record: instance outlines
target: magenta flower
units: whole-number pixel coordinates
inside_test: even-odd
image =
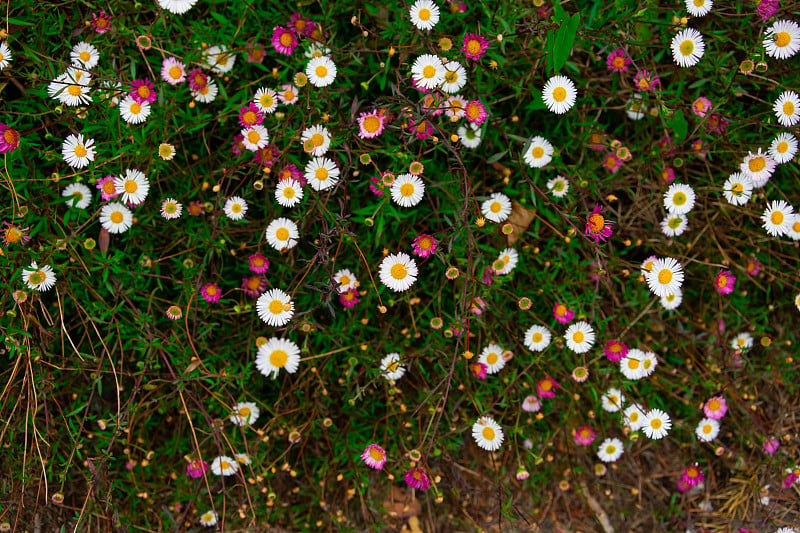
[[[640,92],[647,91],[654,91],[660,84],[660,80],[657,75],[646,70],[638,71],[634,79],[635,88]]]
[[[711,101],[705,97],[699,97],[693,102],[692,106],[692,110],[695,115],[701,117],[705,117],[708,111],[711,109],[712,105]]]
[[[709,399],[704,405],[703,410],[707,418],[718,420],[723,418],[727,411],[727,404],[724,398],[719,396],[716,396]]]
[[[712,113],[705,122],[705,127],[709,132],[716,133],[724,133],[726,128],[730,123],[718,114]]]
[[[595,432],[591,426],[582,426],[576,430],[574,437],[575,443],[582,446],[590,446],[594,441],[596,436]]]
[[[665,167],[661,172],[659,177],[660,183],[666,185],[670,184],[674,181],[675,177],[675,170],[671,167]]]
[[[316,24],[307,17],[306,17],[296,12],[291,15],[290,20],[289,29],[299,35],[311,36],[316,29]]]
[[[254,42],[252,38],[245,47],[245,49],[247,56],[247,62],[252,63],[263,63],[266,53],[264,48],[260,43]]]
[[[698,485],[704,481],[704,476],[702,471],[699,467],[697,463],[694,463],[686,469],[684,469],[681,475],[681,479],[690,487],[694,487]]]
[[[594,239],[596,243],[603,241],[605,242],[613,233],[612,226],[612,221],[606,219],[601,213],[604,209],[600,204],[596,204],[595,208],[587,218],[585,230],[585,235],[590,238]]]
[[[567,308],[565,304],[560,303],[556,303],[553,309],[553,314],[555,319],[561,324],[567,324],[574,318],[575,312]]]
[[[273,30],[273,35],[271,41],[274,48],[278,53],[289,56],[293,53],[298,44],[297,38],[294,32],[282,26],[276,26]]]
[[[359,458],[369,467],[377,470],[381,470],[387,461],[387,458],[385,450],[377,444],[369,444]]]
[[[20,134],[14,129],[1,122],[0,125],[0,153],[11,153],[19,146]]]
[[[412,133],[419,139],[423,140],[427,139],[432,136],[434,130],[433,126],[429,120],[425,119],[418,119],[412,122],[411,122],[408,129]]]
[[[715,287],[720,294],[727,295],[731,294],[734,291],[736,279],[730,270],[720,270],[716,276],[715,281]]]
[[[554,398],[555,396],[554,392],[559,386],[557,382],[551,376],[547,376],[539,381],[537,385],[537,393],[540,398]]]
[[[542,405],[541,401],[538,397],[533,395],[529,395],[524,399],[521,407],[524,412],[537,412],[541,409]]]
[[[350,289],[341,294],[340,292],[339,299],[340,297],[340,302],[344,307],[351,308],[360,302],[357,291],[354,289]]]
[[[473,299],[470,311],[476,315],[482,315],[486,307],[486,303],[481,297],[477,297]]]
[[[470,33],[466,33],[463,40],[461,50],[468,59],[480,60],[485,51],[487,50],[489,42],[485,38],[478,34]]]
[[[242,134],[238,134],[233,137],[231,147],[231,151],[236,155],[241,155],[247,150],[243,143],[244,136]]]
[[[763,444],[763,449],[765,453],[770,455],[775,453],[778,449],[780,447],[780,443],[778,439],[774,437],[768,437]]]
[[[487,267],[482,274],[481,280],[483,284],[488,285],[492,285],[494,282],[495,271],[492,267]]]
[[[192,460],[187,466],[187,476],[196,479],[202,477],[204,473],[209,470],[209,466],[206,461],[198,460]]]
[[[488,116],[488,113],[480,100],[474,100],[467,103],[465,107],[465,117],[468,122],[478,125],[483,124]]]
[[[267,288],[267,281],[263,276],[256,274],[256,275],[248,277],[242,279],[242,288],[247,296],[254,298],[258,298]]]
[[[262,112],[255,103],[251,102],[246,106],[242,106],[239,111],[239,124],[244,128],[262,124],[264,117]]]
[[[269,268],[270,264],[269,260],[266,257],[259,253],[255,253],[249,257],[249,267],[251,271],[257,274],[261,274],[266,273]]]
[[[101,34],[107,32],[111,27],[111,23],[112,17],[107,15],[104,10],[92,14],[92,25],[96,32]]]
[[[101,191],[101,196],[103,200],[109,200],[116,197],[120,194],[116,189],[114,185],[114,176],[109,175],[102,178],[98,178],[96,181],[96,188]]]
[[[221,297],[221,291],[219,287],[216,283],[209,283],[201,288],[201,296],[209,303],[214,303],[218,301]]]
[[[369,186],[372,193],[376,196],[381,197],[385,195],[383,188],[384,186],[381,179],[377,177],[371,177],[371,183]]]
[[[790,472],[784,477],[782,485],[785,490],[793,486],[797,482],[800,477],[795,472]]]
[[[362,112],[357,120],[359,127],[359,132],[358,134],[361,139],[374,138],[380,135],[384,131],[385,125],[385,116],[376,110],[368,112]]]
[[[272,167],[277,163],[280,153],[274,143],[270,143],[270,144],[258,150],[254,153],[256,161],[263,167]]]
[[[624,49],[619,48],[612,51],[607,58],[607,63],[608,69],[614,72],[623,72],[628,70],[631,63],[631,61]]]
[[[205,88],[208,84],[208,76],[199,69],[192,69],[188,74],[190,89],[195,92],[197,92]]]
[[[174,57],[168,57],[162,61],[161,78],[171,85],[176,85],[182,83],[186,78],[186,70],[185,65]]]
[[[776,14],[780,6],[780,0],[760,0],[757,10],[761,18],[765,21],[772,16]]]
[[[473,376],[479,379],[486,379],[488,371],[488,365],[483,363],[477,362],[470,365],[470,371],[472,372]]]
[[[616,152],[608,152],[604,157],[602,166],[612,173],[616,173],[621,167],[623,163],[623,159],[619,158]]]
[[[439,245],[433,236],[426,234],[421,234],[415,238],[412,242],[413,253],[419,257],[426,258],[433,255]]]
[[[627,356],[629,350],[627,345],[620,341],[614,340],[608,342],[605,347],[604,354],[608,360],[613,362],[617,362],[621,360]]]
[[[677,487],[680,492],[688,492],[692,488],[684,479],[682,475],[677,481]]]
[[[748,259],[746,264],[745,271],[748,276],[753,277],[759,274],[761,270],[761,264],[757,258],[752,257]]]
[[[404,479],[407,484],[408,485],[418,490],[425,491],[430,487],[430,481],[425,471],[419,468],[414,468],[404,472]]]
[[[134,80],[131,84],[130,96],[138,103],[145,103],[143,102],[151,103],[155,101],[157,97],[157,95],[154,89],[154,83],[147,78]]]

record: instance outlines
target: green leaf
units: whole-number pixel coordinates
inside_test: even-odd
[[[565,64],[569,56],[576,37],[577,31],[579,25],[580,15],[576,13],[564,24],[559,28],[554,45],[553,73],[557,74]]]
[[[668,120],[667,124],[673,132],[675,142],[677,143],[682,141],[686,136],[688,132],[688,124],[685,118],[682,110],[679,110],[674,113],[673,117]]]

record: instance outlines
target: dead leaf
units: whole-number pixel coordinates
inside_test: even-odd
[[[528,209],[516,202],[512,202],[512,211],[507,221],[513,226],[513,232],[507,236],[508,244],[511,245],[518,240],[521,235],[525,232],[535,217],[536,213],[536,209]]]
[[[417,498],[412,499],[409,493],[404,488],[400,487],[392,486],[390,498],[384,500],[383,504],[386,511],[389,516],[397,518],[406,518],[418,515],[421,511],[421,502]]]

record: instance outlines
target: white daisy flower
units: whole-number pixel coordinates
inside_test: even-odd
[[[135,169],[126,169],[125,176],[119,176],[114,178],[114,184],[116,192],[122,195],[121,200],[126,203],[134,205],[144,202],[149,192],[149,181],[143,173]]]
[[[656,354],[652,352],[645,352],[642,361],[642,368],[644,375],[644,377],[648,377],[653,374],[658,364],[658,360]]]
[[[328,150],[331,143],[331,139],[329,131],[324,126],[318,125],[314,125],[305,129],[301,135],[301,141],[306,151],[315,157],[323,156]],[[307,145],[311,149],[307,149]]]
[[[67,186],[62,193],[62,197],[66,197],[70,199],[65,203],[70,207],[75,207],[81,209],[85,209],[90,205],[92,198],[90,189],[85,185],[81,183],[74,183]]]
[[[308,43],[308,49],[304,53],[305,57],[310,58],[326,56],[330,54],[330,49],[321,45],[317,43]]]
[[[787,234],[788,237],[795,241],[800,241],[800,214],[793,214],[793,221],[791,224],[789,232]]]
[[[400,354],[395,352],[386,355],[381,361],[380,369],[381,371],[381,375],[387,380],[397,381],[399,379],[405,374],[406,368],[400,362]]]
[[[90,162],[94,161],[95,157],[94,140],[90,138],[84,138],[83,134],[71,134],[62,142],[62,154],[65,162],[74,168],[79,169],[88,166]]]
[[[705,442],[709,442],[715,439],[719,435],[720,425],[718,420],[706,418],[703,418],[699,423],[696,429],[696,434],[699,440]]]
[[[505,195],[501,193],[492,193],[487,200],[483,202],[481,207],[482,213],[490,222],[501,223],[505,221],[511,213],[512,207],[511,200]]]
[[[151,105],[148,101],[136,102],[132,96],[128,95],[119,103],[119,110],[121,118],[126,122],[130,124],[139,124],[145,122],[151,111]]]
[[[51,266],[43,265],[40,269],[36,262],[32,262],[29,268],[22,271],[22,279],[28,289],[43,292],[52,288],[55,284],[57,279]]]
[[[740,206],[746,204],[752,196],[753,188],[753,182],[746,174],[737,172],[730,175],[723,186],[723,194],[728,202],[733,205]]]
[[[409,174],[401,174],[394,181],[390,189],[392,201],[402,207],[411,207],[415,206],[421,201],[424,196],[425,191],[425,187],[424,183],[420,177]]]
[[[661,259],[657,259],[654,264],[650,272],[645,275],[646,280],[651,291],[657,296],[661,297],[671,293],[674,294],[681,289],[684,278],[684,274],[682,266],[673,258],[668,257]]]
[[[133,213],[124,205],[117,202],[110,202],[101,207],[99,220],[103,228],[110,233],[114,234],[126,232],[132,226],[133,220]]]
[[[212,472],[216,475],[221,476],[228,476],[236,474],[238,471],[238,464],[236,460],[227,456],[217,456],[212,462],[210,467]]]
[[[496,451],[501,447],[504,437],[501,426],[495,422],[492,418],[484,416],[476,421],[472,427],[472,435],[477,445],[481,448],[488,451]]]
[[[519,259],[519,254],[514,248],[505,248],[499,253],[498,257],[492,265],[497,275],[502,275],[509,274],[517,266]]]
[[[569,183],[567,179],[562,176],[557,176],[557,177],[547,181],[547,187],[553,196],[557,198],[562,198],[566,196],[569,190]]]
[[[208,510],[200,516],[199,520],[201,525],[205,527],[212,527],[217,524],[218,517],[217,513],[212,510]]]
[[[643,118],[647,111],[647,107],[643,101],[643,97],[639,93],[634,93],[629,99],[626,105],[626,115],[632,120],[639,120]]]
[[[784,126],[789,127],[796,125],[800,119],[800,97],[795,91],[784,91],[775,102],[773,109],[780,124]]]
[[[325,87],[333,83],[337,75],[337,68],[334,62],[326,56],[316,58],[312,58],[308,63],[305,71],[310,83],[316,87]]]
[[[445,72],[444,79],[441,85],[441,88],[445,93],[452,94],[458,93],[466,84],[468,79],[465,68],[458,61],[450,61],[444,65]],[[465,101],[463,107],[465,107],[466,103]]]
[[[794,221],[794,212],[793,207],[783,200],[777,200],[771,202],[767,207],[761,218],[764,228],[769,235],[776,237],[784,236],[788,234]]]
[[[585,321],[579,321],[570,325],[564,335],[567,347],[574,352],[578,354],[586,353],[593,346],[595,339],[595,333],[590,324]]]
[[[642,360],[643,353],[639,350],[630,349],[628,355],[620,360],[620,371],[627,379],[634,380],[638,380],[643,377]]]
[[[247,466],[251,464],[251,461],[250,456],[244,453],[238,453],[234,455],[234,457],[239,464],[243,466]]]
[[[623,422],[633,431],[638,431],[644,425],[645,415],[640,405],[634,403],[628,407],[623,412]]]
[[[290,320],[294,314],[294,304],[289,295],[281,289],[272,289],[260,295],[257,301],[257,312],[262,321],[273,327],[280,327],[286,325]]]
[[[776,163],[768,153],[762,153],[762,149],[760,147],[756,153],[750,151],[743,161],[740,165],[741,172],[750,177],[752,181],[754,188],[759,188],[764,187],[771,177],[777,165]]]
[[[265,88],[259,88],[255,94],[254,100],[253,100],[256,105],[263,113],[270,114],[274,112],[277,108],[278,103],[277,94],[274,90]]]
[[[256,404],[251,402],[241,402],[234,405],[232,409],[232,413],[229,419],[230,422],[238,426],[244,426],[253,425],[258,419],[260,414],[260,410]]]
[[[248,207],[247,203],[242,197],[234,196],[229,198],[224,205],[224,214],[231,220],[241,220],[246,214]]]
[[[791,57],[796,54],[800,47],[800,26],[792,20],[778,20],[766,31],[763,45],[767,54],[771,57],[783,60]]]
[[[440,11],[438,6],[431,0],[416,0],[410,9],[410,18],[411,22],[417,29],[424,30],[430,30],[438,23],[440,16]]]
[[[281,217],[270,222],[265,232],[267,241],[270,246],[279,251],[284,249],[288,250],[293,248],[298,244],[299,234],[297,225],[291,220],[287,218]]]
[[[232,70],[235,64],[236,56],[228,51],[228,48],[224,45],[215,45],[205,49],[202,54],[205,66],[218,73],[223,74]]]
[[[156,0],[159,6],[168,11],[174,14],[181,14],[185,13],[190,9],[196,4],[197,0]]]
[[[304,177],[314,190],[319,191],[327,190],[338,183],[340,175],[340,171],[335,162],[329,158],[323,157],[316,157],[307,163],[304,169]]]
[[[673,237],[682,235],[688,227],[688,219],[685,215],[677,214],[671,214],[661,221],[661,230],[666,236]]]
[[[488,344],[481,352],[478,358],[478,362],[487,365],[487,374],[495,374],[504,368],[506,362],[503,356],[503,348],[496,344]]]
[[[607,438],[600,443],[597,454],[599,459],[605,463],[615,462],[620,458],[623,453],[624,449],[622,441],[617,438]]]
[[[279,204],[285,207],[292,207],[298,204],[302,199],[304,195],[303,189],[299,182],[294,179],[290,178],[281,180],[277,184],[275,192],[275,197]]]
[[[341,269],[335,273],[333,278],[337,285],[337,289],[340,294],[352,289],[356,289],[358,285],[358,281],[355,275],[348,269]]]
[[[206,85],[197,91],[192,91],[192,98],[196,101],[202,103],[208,103],[213,102],[218,94],[219,90],[215,81],[211,79],[209,79]]]
[[[168,198],[163,200],[160,213],[162,217],[168,220],[180,218],[182,211],[182,204],[178,203],[174,198]]]
[[[678,33],[672,40],[671,46],[673,58],[675,62],[682,67],[689,67],[697,64],[704,55],[705,47],[703,38],[699,31],[693,28],[685,28]]]
[[[551,343],[552,335],[547,328],[539,325],[533,325],[525,332],[524,339],[524,345],[530,350],[534,352],[541,352]]]
[[[679,215],[686,214],[691,211],[695,203],[696,195],[693,189],[688,185],[677,183],[672,183],[664,195],[663,202],[665,208],[670,214]]]
[[[97,65],[99,61],[100,55],[96,47],[86,42],[79,42],[71,50],[70,58],[73,65],[87,69],[91,69]]]
[[[415,261],[407,254],[401,252],[394,254],[390,254],[382,260],[379,270],[379,275],[381,282],[394,292],[401,292],[407,290],[413,285],[417,278],[418,274],[418,269]]]
[[[616,412],[620,411],[624,402],[625,398],[620,390],[612,387],[607,390],[601,397],[601,404],[603,409],[608,412]]]
[[[162,160],[169,161],[173,159],[176,153],[175,147],[171,144],[167,143],[162,143],[159,145],[158,152],[159,156]]]
[[[657,256],[650,256],[644,260],[640,266],[640,271],[642,276],[647,276],[652,270],[655,265],[655,261],[657,260]]]
[[[685,4],[688,12],[692,15],[697,17],[705,15],[709,13],[713,6],[713,0],[685,0]]]
[[[795,136],[787,132],[783,132],[776,137],[772,142],[769,149],[769,153],[776,163],[781,164],[787,163],[795,157],[798,151],[798,141]]]
[[[670,292],[660,297],[660,302],[662,306],[665,310],[672,310],[676,309],[681,305],[682,301],[682,291],[679,289],[674,292]]]
[[[542,95],[545,104],[550,111],[559,114],[565,113],[573,107],[576,101],[577,95],[577,90],[573,81],[566,77],[561,75],[557,75],[549,79],[543,88]]]
[[[658,440],[666,436],[671,428],[672,426],[670,417],[667,413],[659,409],[652,409],[647,414],[644,421],[642,429],[646,436],[651,439]]]
[[[166,58],[162,64],[161,76],[164,80],[171,85],[176,85],[185,81],[186,75],[186,70],[185,65],[174,57]]]
[[[545,166],[552,160],[552,156],[554,152],[554,148],[552,144],[541,136],[534,136],[529,141],[525,149],[523,158],[526,164],[533,168],[540,168]]]
[[[411,69],[412,77],[418,86],[424,89],[432,90],[441,85],[444,80],[445,70],[444,66],[441,61],[437,56],[429,54],[423,54],[416,59],[412,65]]]
[[[481,143],[482,132],[481,127],[473,123],[469,123],[458,127],[457,132],[461,144],[468,148],[473,149],[478,147]],[[463,116],[463,109],[462,114]]]
[[[255,152],[265,147],[269,142],[269,136],[268,131],[263,125],[254,125],[247,128],[243,128],[240,133],[243,137],[242,142],[245,148],[250,151]]]
[[[295,373],[299,365],[300,359],[300,349],[297,344],[290,340],[273,337],[258,348],[255,364],[258,371],[266,377],[276,378],[281,368],[290,374]],[[277,301],[284,302],[282,298]],[[267,306],[273,306],[270,302]]]
[[[0,42],[0,72],[4,69],[11,63],[12,57],[12,52],[5,42]]]
[[[68,68],[66,72],[60,75],[53,81],[48,84],[48,94],[59,101],[68,106],[88,105],[92,103],[89,86],[91,82],[91,76],[86,72],[80,69],[72,67]]]
[[[731,342],[731,348],[735,350],[740,350],[744,351],[750,349],[754,345],[754,340],[753,336],[746,332],[741,332],[734,337]]]
[[[444,106],[444,112],[446,116],[450,117],[452,122],[452,118],[460,118],[464,117],[466,113],[465,110],[468,102],[460,95],[450,95],[447,99]],[[460,138],[463,134],[459,131],[458,135]],[[477,125],[470,123],[468,124],[478,127]],[[463,129],[463,126],[459,128],[459,130]]]

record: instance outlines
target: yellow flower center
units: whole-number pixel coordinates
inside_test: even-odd
[[[379,119],[373,116],[369,116],[364,119],[362,125],[363,129],[369,133],[374,133],[380,128],[381,122]]]
[[[257,115],[253,111],[247,110],[242,116],[242,120],[245,124],[252,125],[256,123],[257,119]]]
[[[656,430],[662,427],[662,422],[660,419],[656,418],[656,419],[651,420],[650,424],[651,428]]]
[[[281,241],[286,241],[289,237],[289,231],[288,229],[284,227],[279,227],[281,228],[278,228],[275,234],[276,238]]]
[[[489,365],[493,365],[497,363],[498,359],[499,359],[497,354],[494,352],[492,352],[487,355],[486,360]]]
[[[534,343],[538,343],[542,341],[543,340],[543,336],[542,333],[538,332],[534,332],[532,335],[532,340]]]
[[[194,78],[195,84],[201,87],[202,87],[206,86],[207,82],[207,81],[204,75],[199,74],[195,74]]]
[[[495,431],[490,427],[484,427],[482,431],[482,434],[483,438],[489,441],[493,441],[495,437]]]
[[[130,108],[130,112],[135,115],[137,115],[142,112],[141,111],[142,109],[140,104],[135,102],[131,104]]]
[[[427,65],[423,68],[422,72],[423,76],[427,79],[433,78],[436,74],[436,68],[431,65]]]
[[[640,361],[634,358],[629,358],[628,361],[628,367],[633,370],[634,370],[638,369]]]
[[[431,16],[431,11],[427,8],[423,8],[419,10],[418,14],[418,18],[422,21],[426,21],[430,20]]]
[[[151,91],[149,87],[142,85],[137,88],[137,95],[142,98],[146,98],[150,97]]]
[[[540,158],[544,156],[544,149],[540,146],[535,146],[532,150],[531,155],[536,159]]]
[[[81,51],[79,54],[79,57],[82,62],[88,62],[91,58],[91,56],[89,52],[85,51]]]
[[[625,64],[625,58],[622,56],[617,56],[612,60],[612,64],[615,68],[619,69],[624,68]]]
[[[471,55],[475,55],[479,54],[481,49],[481,45],[479,41],[475,39],[470,39],[467,43],[465,48],[466,48],[467,53]]]
[[[295,192],[292,186],[285,186],[283,190],[283,196],[288,199],[291,199],[295,197]]]
[[[732,193],[733,193],[737,196],[741,195],[743,193],[744,187],[742,184],[737,182],[732,185],[731,189]]]
[[[159,146],[159,155],[164,158],[168,157],[172,155],[173,151],[172,147],[166,144],[163,144]]]
[[[695,46],[692,40],[686,38],[680,45],[680,51],[683,56],[689,56],[693,53]]]
[[[605,225],[605,219],[600,213],[594,213],[589,218],[589,226],[590,232],[594,233],[598,233],[602,231]]]
[[[709,434],[712,432],[712,428],[711,424],[705,424],[702,428],[702,432],[705,434]]]
[[[269,306],[269,311],[273,314],[277,315],[282,313],[284,309],[284,305],[282,301],[277,299],[275,299],[270,302]]]
[[[180,79],[183,74],[183,73],[182,69],[177,66],[173,66],[169,68],[168,73],[169,76],[174,79]]]
[[[417,241],[417,247],[421,249],[422,250],[429,250],[432,246],[432,242],[430,238],[428,237],[423,237]]]
[[[605,450],[606,454],[608,455],[612,455],[615,453],[616,449],[616,447],[612,445],[608,445]]]
[[[766,161],[764,157],[759,156],[751,159],[748,163],[748,167],[751,172],[758,172],[764,169],[766,165]]]
[[[288,32],[283,32],[279,38],[279,41],[282,46],[287,47],[291,46],[293,42],[292,35]]]
[[[242,208],[241,204],[237,203],[234,203],[231,207],[231,211],[236,214],[240,213],[242,210]]]
[[[9,243],[17,243],[22,239],[23,233],[15,226],[11,226],[6,229],[5,234],[5,240]]]
[[[449,83],[455,83],[458,79],[458,73],[455,71],[447,71],[445,75],[445,80]]]
[[[68,86],[67,91],[71,96],[75,96],[76,97],[81,95],[81,87],[75,84],[73,84]]]
[[[241,407],[238,412],[239,416],[244,417],[249,417],[251,414],[251,409],[248,407]]]
[[[112,223],[116,224],[120,224],[122,223],[124,219],[123,214],[119,211],[115,211],[111,213],[110,217],[109,217]]]
[[[274,100],[271,94],[267,93],[265,93],[260,97],[259,102],[262,107],[266,109],[268,109],[272,107],[274,102]]]
[[[727,277],[724,275],[720,275],[717,280],[717,287],[720,288],[725,288],[727,285]]]
[[[502,205],[497,201],[496,201],[492,203],[490,207],[490,211],[494,213],[498,213],[502,210]]]
[[[791,35],[787,32],[780,32],[775,35],[774,39],[775,45],[781,48],[786,47],[791,41]]]
[[[665,268],[660,271],[658,275],[658,282],[665,285],[671,282],[673,278],[673,274],[670,269]]]
[[[480,116],[481,110],[479,106],[475,104],[471,103],[466,106],[465,112],[468,118],[472,120],[476,119]]]
[[[88,152],[87,152],[86,148],[82,145],[77,145],[74,149],[74,153],[77,157],[82,158],[86,156]]]
[[[687,200],[687,195],[683,192],[678,191],[680,192],[675,193],[673,196],[672,200],[675,205],[679,206],[685,204]]]
[[[313,142],[314,146],[319,147],[323,145],[325,141],[325,139],[323,135],[319,133],[316,133],[312,135],[311,140]]]
[[[788,143],[784,141],[781,141],[776,147],[776,151],[781,154],[785,153],[788,151],[789,147]]]
[[[370,448],[369,453],[370,458],[376,461],[381,461],[384,459],[384,455],[379,449],[372,447],[374,448]]]
[[[415,189],[412,183],[404,183],[400,188],[400,194],[404,197],[409,197],[413,195]]]
[[[223,471],[230,469],[231,467],[230,463],[224,460],[223,459],[220,463],[220,466]]]
[[[694,6],[700,8],[698,7],[703,7],[705,3],[705,0],[693,0]]]
[[[584,340],[585,336],[583,332],[581,331],[577,331],[573,333],[573,341],[576,343],[582,343]]]
[[[549,380],[545,380],[541,382],[540,387],[543,391],[549,391],[551,390],[553,386],[551,381]]]
[[[286,351],[280,350],[274,350],[270,355],[270,362],[272,366],[279,368],[283,368],[286,364],[288,360],[288,355]],[[281,307],[282,310],[282,304]]]
[[[783,111],[785,115],[790,116],[794,114],[795,110],[795,106],[793,102],[791,101],[786,101],[783,105]]]
[[[315,178],[319,180],[320,181],[324,181],[328,179],[329,174],[328,170],[324,167],[320,167],[315,170]]]
[[[403,264],[397,263],[391,267],[390,273],[392,277],[397,280],[402,280],[408,275],[407,268]]]
[[[247,133],[247,137],[248,141],[252,144],[256,144],[257,145],[261,139],[260,133],[254,130],[252,130]]]
[[[784,215],[781,211],[777,210],[772,213],[770,218],[773,224],[779,225],[783,223],[784,219]]]
[[[285,102],[286,101],[293,101],[295,98],[295,93],[291,90],[286,90],[283,94]]]
[[[261,283],[261,279],[257,276],[253,276],[248,279],[247,284],[247,288],[251,290],[256,290],[260,287]]]
[[[567,96],[567,90],[563,87],[559,86],[554,89],[552,93],[553,99],[557,102],[561,102],[565,100]]]
[[[29,283],[32,285],[39,285],[45,281],[46,277],[43,271],[39,270],[32,273],[29,277]]]
[[[14,130],[8,129],[4,131],[3,135],[4,139],[7,144],[15,144],[18,140],[18,135]],[[0,61],[2,60],[1,58]]]
[[[321,78],[325,78],[328,74],[328,69],[323,65],[318,65],[315,70],[315,73],[317,77]]]
[[[678,217],[673,217],[675,218],[671,218],[668,222],[668,226],[672,229],[676,229],[681,225],[682,221],[682,219]]]
[[[132,180],[127,180],[124,185],[124,190],[125,188],[126,193],[132,194],[136,192],[138,189],[138,185],[136,181]]]

